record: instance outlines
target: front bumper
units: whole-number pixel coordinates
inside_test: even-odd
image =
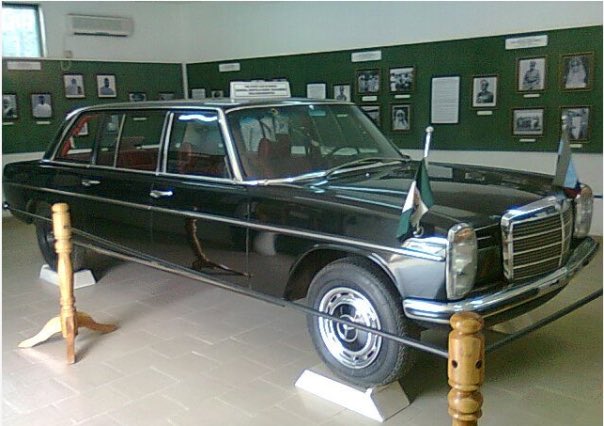
[[[513,309],[521,308],[525,304],[531,308],[535,307],[532,302],[560,290],[566,286],[572,276],[586,265],[596,253],[598,245],[594,240],[588,237],[575,248],[566,264],[559,269],[538,279],[519,285],[512,285],[497,292],[452,302],[440,302],[422,299],[407,298],[403,302],[404,311],[407,317],[419,321],[438,324],[448,324],[451,316],[458,312],[467,311],[476,312],[486,319],[493,316],[502,314]]]

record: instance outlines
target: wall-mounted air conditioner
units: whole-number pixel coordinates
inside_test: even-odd
[[[67,17],[67,28],[70,33],[76,35],[101,36],[127,37],[132,34],[134,25],[132,18],[120,17],[97,16],[68,14]]]

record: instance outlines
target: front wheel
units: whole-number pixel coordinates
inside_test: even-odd
[[[353,258],[335,261],[321,270],[312,281],[309,292],[309,299],[315,309],[346,320],[399,335],[418,338],[420,333],[419,328],[409,321],[404,315],[400,296],[387,278],[369,262],[362,259]],[[310,315],[307,319],[308,327],[314,344],[321,358],[334,373],[345,380],[364,387],[369,387],[386,384],[399,379],[409,370],[412,364],[413,350],[406,345],[326,319]]]

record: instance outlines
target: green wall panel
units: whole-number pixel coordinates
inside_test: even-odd
[[[591,138],[576,151],[593,153],[602,151],[602,26],[597,26],[522,34],[372,48],[333,52],[246,59],[235,59],[216,62],[188,64],[189,88],[205,88],[208,94],[210,90],[224,90],[227,94],[230,80],[241,80],[285,78],[290,82],[293,96],[305,96],[307,83],[323,82],[327,84],[328,97],[333,97],[333,84],[352,84],[353,101],[360,105],[381,105],[381,128],[399,147],[412,149],[422,147],[423,130],[429,124],[431,79],[435,76],[461,75],[460,111],[459,125],[435,125],[433,149],[454,150],[520,151],[556,151],[559,139],[560,106],[591,105]],[[594,76],[592,89],[588,91],[562,91],[559,84],[561,55],[594,51]],[[546,56],[545,91],[537,98],[527,98],[516,90],[516,68],[517,58]],[[471,107],[472,77],[480,74],[495,74],[499,76],[497,105],[491,116],[478,116]],[[520,137],[512,135],[512,108],[545,108],[544,135],[536,138],[536,142],[520,142]],[[399,100],[389,93],[388,69],[402,66],[416,66],[416,87],[409,100]],[[355,77],[358,70],[381,69],[381,88],[377,102],[363,103],[355,91]],[[412,127],[410,132],[391,132],[390,105],[407,103],[412,105]],[[505,40],[510,37],[533,35],[548,35],[548,46],[526,49],[505,50]],[[375,49],[382,50],[382,61],[355,63],[350,62],[350,52]],[[240,62],[241,71],[218,73],[218,63]]]
[[[174,92],[176,98],[183,98],[181,64],[80,61],[41,60],[41,71],[7,70],[7,60],[3,60],[3,74],[2,79],[3,93],[17,94],[18,117],[11,126],[3,123],[2,138],[2,154],[44,151],[67,113],[79,107],[103,103],[127,101],[129,92],[146,92],[148,100],[157,100],[160,92]],[[31,93],[50,93],[52,97],[53,116],[50,120],[42,119],[33,119],[31,111]],[[75,99],[64,98],[63,74],[83,74],[84,81],[85,98]],[[116,76],[117,98],[97,98],[96,74],[112,74]],[[50,124],[36,124],[49,120]]]

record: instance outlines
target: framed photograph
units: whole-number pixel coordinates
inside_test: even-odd
[[[570,142],[580,142],[589,140],[590,136],[590,106],[566,106],[561,108],[561,127],[564,122],[564,117],[566,117],[569,128],[569,138]]]
[[[158,98],[158,99],[163,101],[167,100],[171,100],[175,99],[175,93],[173,92],[160,92]]]
[[[415,67],[409,66],[410,67],[391,68],[389,72],[390,80],[390,92],[395,93],[408,93],[412,92],[414,88],[415,74]]]
[[[100,74],[96,76],[97,80],[97,90],[99,98],[113,98],[117,97],[116,83],[116,79],[115,75],[107,74]]]
[[[517,62],[517,90],[520,92],[532,92],[545,90],[546,66],[546,57],[534,57],[532,58],[519,58]]]
[[[214,98],[220,98],[224,97],[224,93],[223,90],[212,90],[211,93],[211,97]]]
[[[497,103],[497,91],[498,75],[483,75],[481,76],[473,76],[472,108],[495,108]]]
[[[310,99],[326,99],[327,95],[327,89],[325,83],[308,83],[306,86],[306,97]]]
[[[350,102],[351,100],[351,85],[347,84],[339,84],[333,86],[333,97],[335,100],[342,101],[346,101]]]
[[[392,105],[391,110],[391,120],[392,125],[391,130],[394,131],[409,131],[411,127],[411,105],[407,104],[401,104],[399,105]]]
[[[31,95],[32,116],[37,119],[46,119],[51,118],[53,114],[52,105],[52,99],[51,94],[47,93],[36,93]]]
[[[191,89],[191,98],[194,99],[205,99],[206,97],[206,92],[205,88],[198,88],[194,89]]]
[[[357,71],[357,93],[363,95],[373,94],[377,94],[380,90],[380,69],[373,69],[371,70],[365,70]]]
[[[16,120],[18,117],[17,98],[16,94],[3,94],[3,104],[2,119],[7,121]]]
[[[361,108],[370,119],[379,127],[381,127],[380,108],[379,106],[373,105],[371,106],[361,106]]]
[[[147,100],[147,96],[145,92],[129,92],[128,94],[128,98],[130,102],[140,102],[145,101]]]
[[[64,74],[63,77],[64,82],[65,98],[84,98],[85,96],[83,76],[82,74]]]
[[[513,109],[512,118],[512,131],[514,136],[542,136],[544,132],[544,108],[534,108],[530,109],[526,108],[519,108],[517,109]]]
[[[563,90],[590,90],[592,87],[594,64],[594,52],[589,52],[587,53],[577,53],[566,55],[562,55],[561,60],[560,84]]]

